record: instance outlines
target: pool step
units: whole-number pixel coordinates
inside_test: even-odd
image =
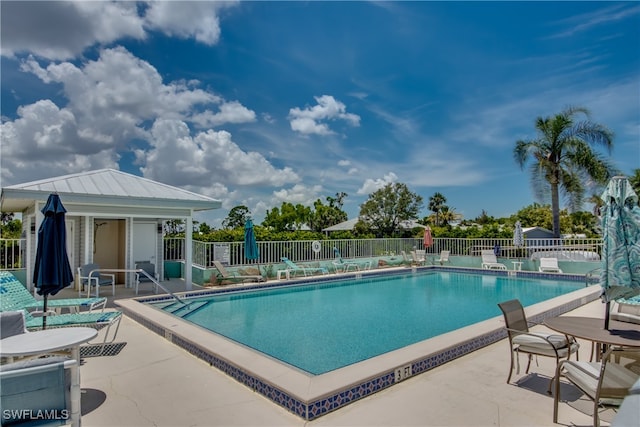
[[[164,308],[164,310],[169,311],[170,313],[180,317],[184,317],[195,312],[212,303],[214,300],[207,300],[205,301],[194,301],[184,305],[176,302]]]

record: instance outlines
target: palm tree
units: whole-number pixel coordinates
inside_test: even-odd
[[[446,200],[445,196],[438,192],[437,191],[434,195],[429,198],[429,202],[428,207],[435,215],[435,225],[440,226],[439,214],[443,207],[445,206]]]
[[[570,210],[576,210],[581,206],[584,192],[584,183],[591,181],[603,185],[615,172],[614,168],[591,147],[602,146],[610,152],[613,145],[613,133],[604,126],[590,121],[588,109],[580,107],[570,107],[554,116],[537,118],[535,124],[538,134],[537,139],[517,141],[514,151],[514,159],[523,168],[529,159],[532,158],[531,167],[533,187],[537,197],[541,199],[550,192],[553,222],[554,237],[560,238],[560,215],[559,196],[561,190],[569,201]],[[576,119],[580,113],[587,118],[581,121]]]

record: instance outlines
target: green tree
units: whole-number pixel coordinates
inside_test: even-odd
[[[227,217],[223,220],[222,225],[224,228],[229,229],[241,228],[245,226],[246,220],[250,218],[251,214],[250,210],[245,205],[239,205],[232,208],[229,213]]]
[[[447,200],[445,196],[438,192],[437,191],[434,195],[429,198],[428,208],[433,212],[435,216],[435,220],[434,225],[438,226],[441,225],[440,222],[439,215],[445,204]]]
[[[365,223],[355,229],[359,232],[369,230],[377,235],[377,237],[391,237],[397,234],[400,222],[407,220],[414,220],[418,218],[418,212],[423,208],[423,200],[421,196],[410,191],[406,184],[398,183],[391,183],[369,195],[369,199],[360,206],[359,223]]]
[[[342,210],[343,201],[347,194],[343,192],[337,193],[335,198],[331,197],[325,197],[329,205],[324,205],[320,199],[319,199],[314,202],[314,211],[311,213],[309,227],[314,231],[321,232],[323,229],[347,220],[348,216],[347,213]]]
[[[276,231],[289,231],[300,230],[302,226],[308,224],[311,216],[311,209],[300,204],[294,205],[288,202],[283,202],[280,209],[274,208],[266,213],[265,218],[262,224],[264,227],[268,227]]]
[[[578,107],[570,107],[552,117],[538,117],[534,125],[539,135],[533,140],[518,140],[514,149],[514,159],[523,168],[531,158],[530,164],[534,189],[538,198],[542,198],[550,192],[552,213],[552,227],[555,237],[560,237],[560,191],[568,197],[570,209],[575,212],[582,203],[582,198],[585,190],[583,183],[590,179],[597,183],[602,183],[609,179],[615,172],[605,159],[591,148],[601,146],[611,151],[613,144],[613,133],[602,125],[590,121],[588,109]],[[585,120],[577,121],[579,113],[587,116]]]

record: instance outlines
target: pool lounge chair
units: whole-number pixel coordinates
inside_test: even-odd
[[[352,268],[357,271],[359,271],[360,267],[358,263],[353,260],[347,260],[343,259],[339,250],[334,247],[334,254],[336,258],[332,263],[337,274],[339,272],[344,272],[344,273],[348,272],[350,268]]]
[[[328,274],[330,272],[326,268],[322,267],[318,267],[300,266],[296,264],[292,261],[285,257],[281,257],[282,262],[284,262],[290,275],[294,275],[300,272],[302,272],[304,276],[312,275],[316,273],[320,273],[324,275]]]
[[[442,266],[445,262],[449,262],[449,259],[450,251],[446,250],[442,250],[444,251],[441,251],[440,258],[435,261],[439,262]]]
[[[0,309],[4,310],[3,306],[5,301],[11,304],[30,311],[42,311],[44,307],[44,302],[35,298],[17,278],[11,273],[7,271],[0,271]],[[48,296],[47,309],[50,310],[60,311],[67,308],[70,312],[79,312],[81,308],[85,308],[89,311],[96,309],[104,309],[107,299],[105,298],[72,298],[58,299]]]
[[[82,326],[90,327],[100,330],[106,328],[102,347],[104,351],[105,345],[114,341],[118,331],[122,315],[121,311],[94,311],[86,312],[57,314],[50,310],[45,313],[35,311],[30,313],[28,303],[25,307],[25,303],[18,298],[14,298],[14,294],[7,292],[3,293],[4,285],[13,280],[17,280],[11,273],[2,271],[0,275],[0,312],[15,311],[24,311],[27,330],[35,330],[42,329],[43,324],[43,320],[42,316],[46,315],[46,328]],[[115,325],[115,329],[110,340],[108,340],[110,331]]]
[[[562,273],[562,270],[559,268],[558,263],[558,259],[556,258],[540,258],[540,261],[539,272],[558,273]]]
[[[488,269],[507,270],[507,268],[504,264],[497,262],[497,258],[493,250],[483,250],[481,254],[482,258],[482,262],[481,267],[484,269]]]
[[[415,250],[411,252],[412,259],[414,265],[425,265],[426,261],[426,251]]]
[[[243,275],[233,274],[229,273],[220,261],[212,261],[215,267],[219,273],[218,278],[221,282],[225,281],[234,282],[242,282],[240,283],[255,281],[259,282],[266,281],[264,277],[260,275]]]

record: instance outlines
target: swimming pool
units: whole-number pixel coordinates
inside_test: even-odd
[[[328,283],[255,291],[241,292],[193,300],[191,310],[180,309],[180,305],[170,304],[168,310],[175,311],[182,318],[312,374],[318,375],[464,327],[499,315],[498,302],[518,298],[525,307],[582,288],[584,284],[573,281],[544,280],[516,277],[433,271],[421,273],[345,280]]]
[[[501,315],[448,332],[320,374],[314,375],[236,341],[163,311],[152,305],[159,302],[171,303],[172,297],[159,295],[116,301],[117,305],[132,319],[277,404],[306,420],[311,420],[396,384],[412,376],[420,374],[507,337]],[[500,279],[518,278],[534,280],[533,285],[541,279],[553,279],[559,276],[531,272],[488,271],[450,267],[427,267],[409,270],[405,268],[377,270],[360,274],[352,273],[345,275],[354,282],[363,282],[384,277],[390,279],[397,275],[406,276],[410,270],[419,282],[423,272],[450,272],[447,287],[456,287],[451,280],[451,274],[474,272],[480,274],[485,295],[495,293],[499,288],[510,287]],[[565,313],[598,298],[601,289],[598,285],[585,287],[584,275],[566,275],[562,278],[574,282],[580,289],[531,305],[525,302],[528,318],[540,324],[544,319]],[[212,296],[216,298],[240,297],[228,301],[229,307],[239,300],[256,299],[250,292],[263,289],[267,293],[318,286],[332,289],[340,277],[331,275],[304,279],[307,283],[288,281],[246,285],[247,292],[230,287],[179,294],[185,299],[198,300]],[[454,292],[442,306],[430,306],[429,311],[441,312],[444,319],[460,316],[459,302],[471,299],[462,292]],[[344,304],[360,306],[363,301],[370,298],[369,292],[358,292],[356,296],[345,300]],[[244,313],[244,318],[235,322],[258,322],[249,313]],[[383,311],[396,309],[398,303],[388,300]],[[280,333],[286,335],[288,328],[276,326]],[[519,292],[516,297],[527,302],[525,294]],[[547,286],[534,286],[539,290]],[[376,282],[367,286],[379,286]]]

